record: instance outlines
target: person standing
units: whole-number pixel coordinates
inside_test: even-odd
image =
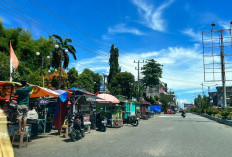
[[[18,131],[21,132],[22,122],[22,118],[23,120],[23,124],[24,122],[23,129],[24,133],[26,131],[27,115],[29,103],[30,92],[32,89],[32,87],[31,86],[27,86],[27,84],[26,80],[23,80],[21,81],[22,87],[17,90],[14,94],[16,97],[16,95],[18,96],[17,99],[17,105],[18,103],[17,108],[18,114],[17,116],[19,127]]]

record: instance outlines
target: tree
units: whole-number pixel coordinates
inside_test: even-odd
[[[52,63],[52,67],[56,68],[57,69],[59,67],[61,58],[62,56],[63,67],[65,70],[68,66],[69,62],[69,58],[68,54],[65,51],[66,48],[70,54],[71,53],[74,59],[76,60],[76,51],[73,45],[68,44],[72,42],[73,41],[69,38],[67,38],[63,40],[59,35],[51,35],[56,39],[56,43],[60,46],[59,47],[57,50],[53,51]]]
[[[78,72],[74,67],[72,68],[67,72],[68,76],[68,88],[72,88],[77,86],[77,82],[76,84],[78,77]]]
[[[94,92],[94,83],[93,83],[94,81],[90,74],[85,73],[81,73],[78,77],[77,83],[77,87],[88,91],[90,92]]]
[[[53,72],[48,75],[45,76],[46,85],[49,87],[55,87],[53,88],[58,89],[59,87],[59,72],[54,70]],[[68,75],[64,69],[61,69],[61,89],[66,89],[67,87],[67,85]]]
[[[29,83],[38,85],[42,85],[41,70],[41,64],[42,58],[46,58],[45,57],[50,55],[50,53],[53,48],[54,44],[54,40],[52,39],[47,39],[43,37],[41,37],[38,39],[33,39],[32,36],[31,32],[28,30],[24,30],[21,28],[12,28],[8,29],[3,26],[2,22],[0,22],[0,59],[1,57],[0,64],[0,72],[1,76],[0,80],[7,81],[9,81],[9,71],[10,67],[9,58],[10,54],[9,53],[9,47],[10,41],[11,41],[14,51],[20,63],[18,67],[13,73],[13,81],[19,81],[22,79],[26,79]],[[49,64],[44,64],[44,71],[47,71],[49,67]],[[36,52],[40,52],[41,55],[39,57],[35,56]],[[49,63],[47,60],[45,63]]]
[[[95,93],[100,90],[100,86],[103,78],[102,77],[102,76],[98,74],[100,73],[95,73],[91,70],[87,68],[86,67],[82,73],[89,75],[91,78],[92,76],[93,83],[92,81],[93,86],[94,84],[93,89],[90,90],[93,91]]]
[[[162,109],[165,110],[169,108],[170,108],[170,103],[174,102],[173,101],[173,96],[172,95],[160,94],[159,100],[162,104]]]
[[[199,94],[197,98],[194,99],[194,103],[196,107],[197,108],[201,108],[202,106],[202,96]]]
[[[118,73],[120,72],[119,64],[118,62],[119,52],[118,48],[114,48],[114,47],[113,43],[111,47],[110,54],[109,63],[110,67],[108,79],[108,85],[110,85],[112,80],[113,80],[113,79],[117,74]]]
[[[110,86],[111,92],[114,95],[122,95],[128,97],[126,98],[130,98],[132,97],[132,93],[134,81],[134,75],[128,72],[121,72],[117,74],[113,79]]]
[[[9,60],[10,57],[5,54],[6,53],[0,52],[0,59],[1,57],[0,64],[0,80],[9,80],[10,72],[10,60],[9,62],[10,58]]]
[[[141,68],[143,69],[142,73],[144,76],[142,80],[142,81],[144,84],[144,86],[148,87],[152,87],[156,85],[159,85],[160,81],[160,79],[162,76],[162,65],[158,63],[158,62],[153,59],[149,60],[148,60],[146,64]]]

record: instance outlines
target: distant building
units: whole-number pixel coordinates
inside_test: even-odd
[[[159,83],[161,84],[151,87],[147,87],[146,90],[146,95],[147,97],[151,97],[154,98],[155,96],[159,96],[161,94],[167,94],[167,83]]]
[[[218,86],[217,88],[216,86],[217,92],[217,106],[221,106],[223,103],[223,87],[222,86]],[[227,86],[226,89],[226,95],[227,99],[226,97],[227,105],[230,105],[232,101],[231,102],[232,90],[232,86]]]
[[[209,92],[208,95],[209,93],[210,105],[211,106],[217,106],[218,102],[217,99],[217,92]]]
[[[184,108],[187,109],[193,107],[193,104],[184,104]]]

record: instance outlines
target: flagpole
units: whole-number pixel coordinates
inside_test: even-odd
[[[12,71],[13,73],[12,65],[11,52],[10,55],[10,82],[12,82]],[[11,47],[11,40],[10,42],[10,49]]]

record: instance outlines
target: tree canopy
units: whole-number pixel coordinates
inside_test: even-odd
[[[118,48],[114,48],[114,47],[113,43],[111,47],[110,54],[109,63],[110,67],[108,79],[108,83],[110,86],[112,79],[113,81],[114,76],[118,75],[116,74],[120,72],[119,64],[118,62],[119,52]]]
[[[153,59],[149,60],[148,60],[146,64],[142,67],[142,73],[144,76],[142,80],[142,81],[146,87],[147,86],[152,87],[152,86],[159,85],[160,81],[160,79],[162,76],[162,65],[158,63],[158,62]]]
[[[132,94],[133,87],[135,78],[134,79],[134,75],[128,72],[121,72],[117,74],[113,79],[110,85],[111,91],[112,94],[115,95],[123,95],[127,97],[127,98],[131,98]]]

